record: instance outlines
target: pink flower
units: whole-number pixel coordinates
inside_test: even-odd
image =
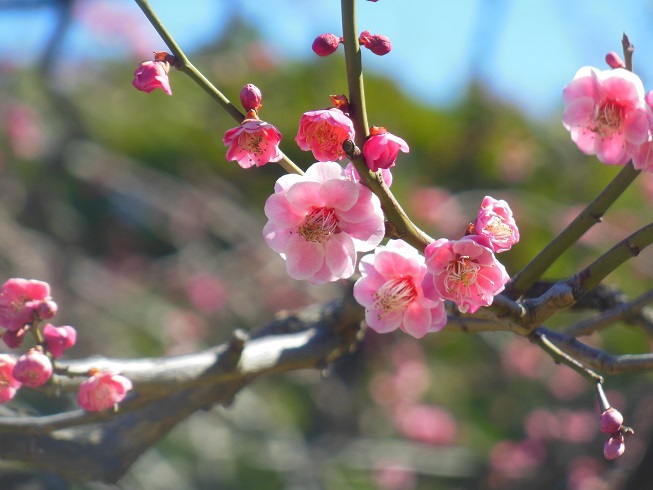
[[[134,73],[133,86],[137,89],[149,93],[158,88],[162,89],[167,95],[172,95],[168,75],[170,64],[164,61],[145,61],[138,66]]]
[[[240,95],[239,93],[241,103],[243,107],[246,111],[254,110],[255,111],[259,111],[262,106],[261,104],[262,96],[260,89],[252,84],[246,84],[241,90]]]
[[[28,352],[19,357],[13,369],[13,377],[24,385],[34,388],[38,387],[46,383],[52,375],[53,367],[49,357],[44,354],[40,347],[30,349]]]
[[[369,49],[375,54],[382,56],[390,52],[392,48],[390,39],[386,36],[378,34],[372,35],[369,30],[365,30],[360,34],[359,39],[359,43],[365,47]]]
[[[275,162],[280,160],[282,156],[279,146],[282,136],[279,130],[273,125],[255,118],[248,118],[243,121],[240,126],[231,129],[226,132],[223,138],[224,144],[229,147],[226,156],[227,161],[236,161],[243,168],[249,168],[255,165],[259,167],[270,162]]]
[[[0,403],[4,403],[12,399],[21,385],[21,383],[13,377],[13,370],[16,363],[16,359],[10,355],[4,354],[0,354]]]
[[[632,160],[635,169],[644,171],[653,172],[653,136],[652,132],[653,128],[649,130],[647,141],[635,149],[632,153]],[[645,101],[648,107],[653,111],[653,91],[649,91],[645,96]]]
[[[519,241],[519,232],[514,219],[513,214],[507,202],[503,200],[497,200],[487,195],[483,200],[478,213],[478,216],[474,224],[474,229],[476,234],[488,239],[490,248],[496,253],[504,252],[510,249],[512,245]]]
[[[326,33],[320,35],[316,37],[312,44],[312,49],[317,55],[322,57],[327,56],[335,52],[339,45],[343,40],[334,34],[330,33]]]
[[[78,402],[81,407],[88,411],[100,411],[111,408],[124,399],[128,391],[132,389],[132,384],[130,380],[123,376],[118,374],[111,370],[102,371],[96,370],[91,370],[90,377],[80,384],[78,395]]]
[[[386,169],[394,166],[397,157],[400,150],[405,153],[409,153],[409,147],[403,139],[387,132],[386,128],[373,126],[370,131],[371,135],[364,144],[363,149],[363,154],[367,164],[371,171],[375,172],[379,169]]]
[[[608,460],[613,460],[621,456],[625,451],[625,445],[624,436],[620,433],[614,435],[607,440],[604,445],[604,457]]]
[[[13,278],[6,281],[0,288],[0,325],[9,330],[13,331],[21,329],[25,324],[30,323],[36,318],[40,318],[39,312],[56,311],[56,304],[53,303],[50,297],[50,288],[48,284],[44,282],[36,280],[29,280],[18,278]]]
[[[573,80],[564,88],[563,99],[566,106],[563,117],[563,125],[570,131],[572,139],[585,154],[596,154],[600,161],[607,164],[625,164],[641,144],[646,142],[648,137],[650,121],[653,116],[644,99],[644,90],[641,80],[631,72],[620,68],[602,71],[592,67],[583,67],[576,74]]]
[[[345,140],[354,138],[354,129],[352,121],[340,109],[333,108],[325,110],[317,110],[304,113],[300,120],[299,130],[295,139],[300,149],[312,152],[316,160],[323,162],[340,160],[346,156],[341,146]]]
[[[424,296],[421,285],[427,271],[424,260],[415,248],[400,240],[393,240],[384,247],[377,247],[373,254],[362,257],[359,267],[362,277],[354,284],[354,296],[357,302],[365,307],[365,316],[367,324],[374,330],[380,333],[387,333],[398,328],[417,338],[422,338],[426,333],[442,330],[447,320],[442,299],[432,300]]]
[[[48,351],[55,359],[62,356],[65,350],[73,346],[76,341],[76,330],[70,326],[65,326],[57,327],[48,323],[43,327],[43,333]]]
[[[614,408],[609,408],[601,414],[600,418],[601,428],[601,432],[611,434],[618,432],[622,425],[624,420],[622,414]]]
[[[275,184],[275,193],[266,200],[265,213],[269,220],[263,230],[263,235],[269,246],[286,260],[287,273],[293,278],[319,284],[350,277],[355,271],[356,253],[369,251],[375,248],[383,238],[385,232],[383,215],[378,198],[364,186],[346,179],[342,168],[336,162],[319,162],[312,165],[303,176],[293,174],[280,177]]]
[[[492,305],[494,296],[501,292],[509,278],[504,266],[497,261],[491,249],[479,244],[474,236],[467,236],[459,240],[440,239],[427,246],[424,253],[428,272],[424,278],[422,286],[426,297],[435,301],[440,298],[453,301],[462,313],[468,312],[473,314],[479,307]]]
[[[360,176],[352,163],[349,163],[345,168],[345,175],[347,179],[356,182],[360,182],[361,180]],[[381,169],[381,175],[383,180],[388,188],[391,187],[393,181],[393,177],[390,169]]]

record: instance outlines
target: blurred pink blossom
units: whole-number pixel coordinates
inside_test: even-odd
[[[370,129],[370,136],[365,142],[362,150],[368,167],[371,171],[375,172],[381,169],[387,169],[394,166],[399,152],[409,153],[409,146],[403,139],[387,132],[386,128],[373,126]]]
[[[301,150],[312,151],[315,159],[322,162],[331,161],[338,161],[346,156],[341,146],[345,140],[354,138],[354,129],[352,121],[340,109],[333,108],[325,110],[317,110],[304,113],[301,118],[298,133],[295,139]]]
[[[78,402],[81,407],[88,411],[102,411],[113,407],[124,399],[128,391],[132,389],[132,384],[129,379],[110,370],[102,371],[96,370],[92,370],[89,377],[80,384],[78,394]]]
[[[497,261],[492,251],[488,248],[479,244],[473,236],[467,236],[459,240],[439,239],[427,246],[424,252],[428,271],[423,281],[423,290],[426,297],[435,301],[439,298],[454,301],[462,313],[474,313],[478,308],[492,304],[494,296],[502,291],[509,278],[504,266]]]
[[[281,132],[273,125],[260,120],[253,115],[248,114],[248,118],[243,121],[240,125],[227,131],[223,138],[223,142],[228,148],[226,156],[227,161],[235,161],[243,168],[249,168],[255,165],[259,167],[268,163],[281,160],[283,156],[279,148],[279,144],[282,138]]]
[[[275,185],[275,193],[266,200],[265,213],[269,220],[263,230],[263,235],[269,246],[286,260],[286,269],[291,278],[320,284],[350,277],[355,272],[356,253],[370,251],[378,245],[385,235],[384,219],[378,198],[368,189],[360,184],[349,181],[345,178],[343,169],[336,162],[318,162],[311,166],[302,177],[295,174],[281,176]]]
[[[575,443],[583,443],[591,441],[599,432],[599,427],[596,420],[596,413],[588,410],[561,410],[556,413],[560,421],[560,428],[559,439],[565,441]]]
[[[16,380],[26,386],[34,388],[38,387],[46,383],[51,377],[53,370],[52,362],[48,356],[44,354],[40,347],[36,347],[29,350],[17,359],[16,363],[13,369],[13,375]]]
[[[423,258],[416,249],[400,240],[391,240],[387,245],[376,248],[373,254],[366,255],[361,259],[359,267],[362,277],[354,284],[354,296],[357,302],[364,306],[366,322],[371,328],[379,333],[387,333],[398,328],[418,339],[429,333],[441,330],[446,323],[447,319],[443,301],[439,299],[432,300],[425,298],[422,289],[422,282],[426,272],[426,266]]]
[[[563,365],[559,365],[554,367],[552,372],[548,375],[545,381],[546,386],[551,393],[557,398],[561,400],[570,400],[580,395],[586,391],[588,387],[588,383],[580,376],[568,367]]]
[[[406,437],[421,442],[434,445],[448,445],[454,443],[456,439],[458,430],[456,421],[448,411],[440,407],[433,405],[410,405],[408,406],[398,407],[394,415],[394,420],[396,428]]]
[[[17,278],[13,278],[6,281],[0,288],[0,326],[13,331],[21,329],[25,324],[30,323],[36,319],[40,308],[43,303],[52,302],[50,295],[50,288],[48,284],[42,281]],[[56,309],[56,305],[46,310]]]
[[[199,273],[191,277],[186,281],[185,290],[188,297],[195,307],[205,313],[214,313],[223,308],[226,303],[228,295],[227,289],[220,279],[211,274],[205,273]]]
[[[12,399],[21,385],[21,383],[13,377],[13,370],[16,363],[16,358],[7,354],[0,354],[0,403],[4,403]]]
[[[65,350],[73,346],[76,342],[76,330],[70,326],[65,326],[57,327],[48,323],[43,327],[43,334],[47,348],[54,359],[62,356]]]
[[[565,104],[563,123],[580,150],[587,154],[596,154],[598,159],[605,164],[625,164],[638,147],[648,140],[650,122],[653,118],[651,111],[644,99],[644,87],[639,77],[631,72],[620,68],[602,71],[588,66],[579,69],[574,78],[563,90],[563,100]]]
[[[457,198],[444,188],[434,187],[418,187],[411,192],[409,202],[412,215],[432,226],[437,226],[444,235],[455,235],[462,236],[465,226],[467,222]]]
[[[17,103],[8,103],[4,115],[4,123],[10,147],[14,154],[19,158],[27,160],[37,160],[43,153],[45,140],[41,123],[35,110],[26,105]]]
[[[523,479],[533,474],[546,458],[546,451],[544,446],[540,442],[528,439],[519,442],[505,441],[498,442],[491,450],[489,460],[491,469],[506,479]]]
[[[376,485],[379,490],[412,490],[416,487],[417,481],[414,469],[402,463],[398,463],[390,461],[380,461],[374,464],[373,475],[373,479]]]

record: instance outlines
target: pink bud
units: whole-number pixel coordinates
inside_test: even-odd
[[[342,40],[334,34],[330,33],[322,34],[315,38],[312,45],[312,49],[317,55],[322,57],[327,56],[335,52]]]
[[[601,426],[601,430],[603,433],[612,434],[618,432],[624,420],[622,414],[614,408],[609,408],[601,414],[600,418]]]
[[[72,347],[76,341],[76,332],[74,328],[69,326],[56,327],[51,324],[46,324],[43,329],[43,333],[48,351],[55,358],[61,357],[63,354],[65,349]]]
[[[241,89],[240,96],[240,100],[242,105],[246,111],[252,110],[259,111],[262,106],[261,104],[262,96],[261,92],[255,85],[251,84],[247,84]]]
[[[606,63],[612,68],[614,69],[619,68],[625,68],[625,64],[624,62],[617,53],[613,52],[610,52],[606,54],[605,59]]]
[[[51,318],[56,314],[58,310],[58,306],[54,301],[46,299],[37,306],[37,312],[38,316],[42,319],[47,319]]]
[[[132,83],[136,89],[149,93],[158,88],[162,89],[167,95],[172,95],[171,89],[168,76],[169,67],[169,63],[164,61],[145,61],[138,66],[134,73],[135,78]]]
[[[369,30],[365,30],[360,34],[359,39],[359,43],[365,47],[369,49],[375,54],[382,56],[390,52],[392,48],[390,39],[386,36],[378,34],[372,35]]]
[[[2,334],[2,338],[4,342],[8,347],[13,349],[21,346],[24,339],[24,336],[27,330],[28,329],[24,327],[17,330],[7,330]]]
[[[51,377],[53,368],[50,359],[38,348],[32,348],[26,353],[19,357],[13,369],[13,374],[14,378],[23,384],[32,388],[40,386],[46,383]]]
[[[617,458],[623,454],[625,450],[625,445],[624,438],[622,434],[615,434],[606,441],[604,445],[604,457],[609,460],[613,460]]]
[[[114,407],[114,405],[122,401],[128,391],[132,389],[132,384],[130,380],[110,370],[102,372],[94,369],[90,372],[91,376],[80,384],[78,395],[78,402],[81,407],[88,411],[102,411]]]

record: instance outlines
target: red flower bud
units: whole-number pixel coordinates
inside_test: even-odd
[[[360,34],[359,39],[359,43],[365,47],[369,49],[375,54],[382,56],[390,52],[392,48],[390,39],[386,36],[378,34],[372,35],[369,30],[365,30]]]
[[[614,408],[609,408],[602,413],[600,418],[601,426],[601,431],[604,433],[613,434],[618,432],[624,420],[622,414]]]
[[[255,85],[251,84],[247,84],[241,89],[240,96],[241,104],[246,111],[254,110],[255,111],[259,111],[262,106],[261,102],[262,98],[262,95],[260,91]]]
[[[315,38],[312,45],[312,50],[319,56],[327,56],[335,52],[339,45],[342,41],[342,39],[331,33],[322,34]]]
[[[614,69],[619,68],[625,68],[625,64],[624,62],[617,53],[613,52],[610,52],[606,54],[605,59],[606,63],[612,68]]]

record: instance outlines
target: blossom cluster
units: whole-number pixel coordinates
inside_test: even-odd
[[[622,63],[615,62],[613,57],[608,57],[608,63],[617,68],[602,70],[588,66],[580,68],[570,83],[563,89],[563,99],[565,106],[563,117],[563,124],[580,150],[588,155],[595,155],[603,163],[611,165],[625,165],[630,159],[637,170],[653,171],[653,91],[646,93],[642,82],[638,76],[622,67]]]
[[[57,312],[57,305],[50,296],[50,287],[46,282],[19,278],[13,278],[6,281],[0,288],[0,327],[4,328],[2,339],[9,348],[21,348],[27,332],[32,333],[36,344],[19,357],[9,354],[0,354],[0,404],[11,400],[22,386],[37,388],[47,383],[52,376],[55,369],[54,361],[63,356],[64,351],[76,344],[76,330],[70,326],[56,326],[48,322],[41,326],[43,321],[52,318]],[[117,373],[93,371],[88,379],[81,383],[78,395],[78,404],[87,410],[103,410],[112,407],[123,399],[126,393],[131,387],[131,382]]]

